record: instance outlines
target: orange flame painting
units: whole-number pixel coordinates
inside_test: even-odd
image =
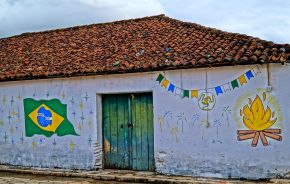
[[[249,127],[249,130],[239,130],[237,131],[238,137],[237,137],[239,141],[248,140],[248,139],[252,139],[252,145],[253,147],[257,146],[259,139],[260,138],[264,146],[268,146],[268,142],[267,137],[275,140],[280,141],[282,140],[282,136],[278,135],[281,134],[281,129],[271,129],[270,127],[276,123],[277,121],[277,117],[275,117],[275,113],[271,108],[267,106],[267,108],[264,107],[264,103],[267,97],[266,93],[264,91],[263,96],[263,102],[260,96],[256,95],[255,99],[253,101],[250,97],[248,103],[240,111],[240,115],[243,116],[243,122],[248,129]]]

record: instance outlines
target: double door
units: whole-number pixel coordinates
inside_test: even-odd
[[[143,93],[141,94],[133,94],[103,95],[102,99],[103,125],[103,133],[104,167],[110,169],[126,169],[133,170],[154,171],[154,142],[153,119],[152,93]]]

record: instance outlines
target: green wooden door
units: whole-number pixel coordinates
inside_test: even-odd
[[[103,95],[103,115],[104,159],[104,164],[105,168],[116,169],[126,169],[150,171],[154,171],[154,150],[153,143],[154,145],[153,132],[153,116],[152,93],[147,93],[145,94],[132,94],[110,95]]]

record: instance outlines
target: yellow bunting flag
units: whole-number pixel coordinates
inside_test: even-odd
[[[246,84],[247,82],[247,81],[244,75],[241,75],[238,79],[240,83],[240,85]]]
[[[192,90],[191,93],[191,98],[198,98],[198,90]]]
[[[170,82],[166,79],[165,78],[162,82],[161,86],[165,88],[167,88],[167,87],[169,83]]]

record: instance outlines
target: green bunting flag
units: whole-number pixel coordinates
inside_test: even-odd
[[[183,97],[185,97],[189,98],[189,90],[184,90],[183,93]]]
[[[231,80],[232,89],[238,88],[239,86],[237,79],[236,79],[232,81]]]
[[[156,80],[156,82],[157,80],[160,84],[164,78],[165,77],[161,74],[160,73]]]
[[[31,137],[36,134],[43,135],[50,138],[53,134],[57,134],[58,136],[73,135],[78,135],[75,130],[71,122],[67,118],[67,105],[61,103],[59,99],[45,100],[41,100],[37,101],[31,98],[25,98],[24,101],[25,123],[25,132],[27,137]]]

